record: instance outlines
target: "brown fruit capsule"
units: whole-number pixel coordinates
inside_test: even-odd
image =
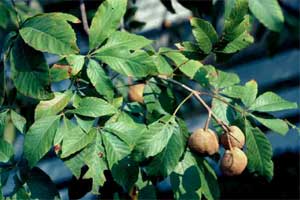
[[[237,147],[241,149],[242,149],[245,143],[245,136],[243,132],[236,126],[230,126],[229,128],[229,132],[227,133],[223,133],[220,138],[220,141],[222,145],[223,145],[225,149],[229,149],[229,140],[230,142],[232,147]]]
[[[189,147],[193,150],[201,154],[205,154],[212,155],[218,152],[219,148],[219,145],[217,137],[213,131],[209,129],[206,132],[205,130],[200,128],[201,129],[196,129],[190,137],[188,143]]]
[[[128,97],[130,101],[134,101],[137,102],[142,103],[144,102],[143,93],[145,85],[146,84],[135,84],[137,85],[133,85],[129,87],[128,96]]]
[[[247,165],[247,157],[243,151],[236,147],[235,147],[230,150],[226,150],[226,151],[221,161],[221,168],[224,174],[230,176],[238,175],[242,173],[246,167]]]

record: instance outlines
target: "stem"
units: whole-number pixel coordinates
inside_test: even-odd
[[[184,98],[182,102],[181,100],[181,102],[177,107],[173,113],[172,115],[175,116],[176,114],[185,102],[192,96],[193,96],[193,93],[190,93],[185,99]]]
[[[113,77],[112,75],[111,81],[118,77],[120,74],[119,73],[115,74]]]
[[[175,68],[173,71],[175,72],[177,70],[182,66],[188,62],[190,60],[187,60],[181,63],[177,66]]]
[[[230,135],[229,132],[224,133],[227,134],[227,140],[229,148],[229,150],[232,150],[232,146],[230,138],[229,139]]]
[[[244,113],[244,111],[238,108],[225,100],[220,97],[216,95],[211,94],[206,92],[201,92],[202,95],[206,95],[219,100],[220,101],[221,101],[231,107],[237,111],[241,113]]]
[[[195,98],[203,105],[208,112],[209,113],[211,113],[211,117],[226,131],[228,131],[228,125],[227,125],[214,114],[211,109],[202,98],[200,95],[201,94],[200,92],[195,90],[184,84],[172,79],[167,78],[160,76],[158,76],[159,78],[167,81],[177,85],[192,93]]]
[[[133,84],[133,80],[131,76],[128,76],[128,84],[131,85]]]
[[[89,35],[89,27],[87,19],[86,9],[85,7],[84,0],[80,0],[80,8],[82,20],[83,26],[84,31],[88,34],[86,35]]]
[[[208,130],[209,124],[211,120],[211,116],[212,112],[208,112],[208,117],[205,124],[204,129],[206,132]]]

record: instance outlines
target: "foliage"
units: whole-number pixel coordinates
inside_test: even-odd
[[[275,118],[271,112],[297,108],[297,104],[285,100],[276,94],[268,91],[258,96],[258,85],[253,79],[242,86],[236,74],[222,71],[211,65],[205,65],[198,61],[212,55],[219,61],[249,46],[254,40],[250,33],[251,25],[249,9],[253,15],[267,27],[274,31],[280,31],[284,19],[280,8],[276,0],[261,1],[255,0],[244,0],[228,1],[225,6],[225,18],[222,32],[218,34],[213,25],[204,19],[193,17],[190,21],[195,41],[187,41],[177,44],[178,49],[161,48],[156,52],[151,46],[153,41],[118,28],[123,17],[130,18],[129,11],[126,0],[105,0],[99,7],[92,20],[89,32],[89,50],[87,54],[81,55],[76,43],[76,35],[71,23],[80,23],[79,19],[73,15],[62,13],[37,13],[30,10],[20,12],[19,4],[15,5],[4,1],[0,1],[0,27],[8,31],[2,46],[0,69],[0,152],[1,172],[1,186],[6,184],[8,172],[13,169],[25,175],[15,177],[19,184],[10,198],[53,198],[58,194],[50,181],[40,180],[35,166],[50,152],[55,153],[73,173],[76,178],[91,179],[93,183],[92,192],[98,195],[101,187],[110,182],[110,178],[121,187],[124,193],[132,196],[131,191],[137,188],[140,198],[155,198],[157,181],[169,177],[175,199],[217,199],[219,195],[217,176],[205,156],[195,154],[187,146],[187,141],[190,134],[183,119],[176,114],[182,105],[190,96],[195,96],[214,117],[213,127],[218,131],[225,126],[238,125],[246,135],[246,152],[248,159],[248,171],[271,180],[273,175],[272,148],[270,143],[258,126],[260,124],[275,132],[284,135],[288,132],[290,124],[284,120]],[[119,83],[128,81],[129,85],[142,82],[146,85],[143,93],[144,103],[130,102],[126,94],[127,90],[126,86],[118,87]],[[23,158],[19,160],[14,158],[13,140],[8,139],[12,133],[17,132],[25,137]],[[182,76],[201,86],[207,93],[199,93],[188,86],[176,76]],[[48,66],[44,53],[56,54],[61,59],[52,66]],[[175,93],[177,89],[191,94],[181,104]],[[50,86],[58,82],[70,83],[69,87],[56,91]],[[212,108],[208,107],[201,96],[206,94],[212,98]],[[162,1],[171,11],[175,12],[169,1]],[[38,193],[37,188],[48,193],[48,197]],[[85,165],[88,169],[85,173],[81,170]]]

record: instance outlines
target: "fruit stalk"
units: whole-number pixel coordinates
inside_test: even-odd
[[[208,112],[208,117],[205,123],[204,130],[207,131],[208,129],[209,124],[211,119],[212,112]]]
[[[173,113],[172,115],[175,116],[184,103],[189,99],[190,99],[191,96],[193,96],[193,93],[190,93],[185,99],[184,98],[182,102],[181,100],[181,102],[177,107]]]
[[[228,131],[229,130],[227,125],[214,114],[211,109],[202,98],[201,95],[200,97],[201,92],[195,90],[184,84],[177,81],[173,79],[166,78],[164,77],[159,75],[158,78],[162,79],[177,85],[188,91],[192,93],[195,98],[203,105],[208,112],[209,113],[211,113],[211,117],[226,131]]]

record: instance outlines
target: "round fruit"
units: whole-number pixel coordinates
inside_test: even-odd
[[[129,87],[128,96],[130,101],[134,101],[137,102],[142,103],[144,102],[143,93],[145,85],[146,84],[135,84],[137,85],[133,85]]]
[[[200,128],[201,129],[196,129],[190,137],[188,143],[190,148],[195,151],[201,154],[205,154],[212,155],[218,152],[219,148],[219,145],[217,137],[213,131],[209,129],[206,132],[205,130]]]
[[[220,138],[220,141],[222,145],[223,145],[225,149],[229,149],[229,140],[230,142],[232,147],[237,147],[241,149],[242,149],[245,143],[245,136],[241,130],[236,126],[230,126],[229,128],[229,132],[227,133],[223,133]]]
[[[230,176],[238,175],[242,173],[246,167],[247,165],[247,157],[244,152],[240,149],[236,147],[235,147],[230,150],[226,150],[221,162],[221,168],[224,174]]]

